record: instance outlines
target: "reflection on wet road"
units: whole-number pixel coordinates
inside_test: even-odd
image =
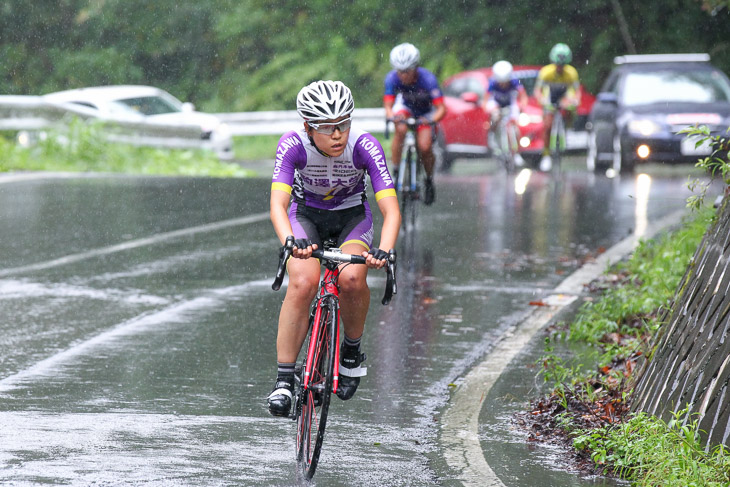
[[[233,180],[111,177],[105,178],[18,181],[0,185],[0,453],[2,482],[31,483],[178,485],[296,485],[292,422],[270,418],[263,403],[275,374],[275,323],[283,293],[271,291],[277,243],[267,218],[268,180]],[[323,485],[458,485],[438,453],[439,418],[451,388],[528,306],[588,259],[648,223],[685,205],[687,177],[605,179],[579,172],[557,176],[538,173],[486,174],[477,169],[438,179],[437,204],[421,211],[415,240],[409,248],[399,248],[399,294],[388,308],[378,305],[385,277],[372,271],[369,280],[374,297],[364,336],[369,372],[353,401],[334,401],[316,483]]]

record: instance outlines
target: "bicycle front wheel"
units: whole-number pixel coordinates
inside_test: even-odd
[[[555,167],[559,167],[563,153],[564,153],[566,144],[566,134],[563,116],[558,108],[555,113],[555,114],[551,131],[551,143],[553,164]]]
[[[337,344],[336,332],[338,325],[336,307],[331,302],[323,306],[320,320],[318,336],[309,338],[316,341],[309,383],[303,392],[301,413],[297,423],[297,458],[306,479],[312,479],[318,463],[324,436],[334,377],[334,357]]]

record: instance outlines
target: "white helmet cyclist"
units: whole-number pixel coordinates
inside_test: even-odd
[[[315,121],[332,120],[350,115],[354,109],[354,101],[350,90],[342,81],[320,80],[311,83],[300,90],[297,96],[297,113],[306,121]]]
[[[390,57],[390,62],[393,68],[400,71],[406,71],[417,67],[420,61],[420,52],[413,44],[407,43],[403,43],[396,46],[391,50]]]
[[[501,83],[505,83],[509,82],[512,78],[513,67],[511,63],[505,60],[500,60],[493,65],[492,71],[493,77],[497,82]]]

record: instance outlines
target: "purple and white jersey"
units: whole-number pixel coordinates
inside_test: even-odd
[[[342,155],[335,157],[325,156],[315,148],[304,130],[288,132],[281,137],[277,149],[272,181],[272,190],[281,190],[290,193],[298,202],[314,208],[336,210],[349,208],[362,204],[366,197],[367,182],[365,175],[369,175],[377,201],[386,196],[396,196],[393,181],[387,168],[384,152],[379,142],[371,134],[355,128],[351,128],[346,148]]]
[[[498,104],[502,107],[506,107],[514,103],[516,103],[518,90],[520,89],[521,84],[519,80],[513,78],[506,87],[492,79],[490,79],[487,91]]]

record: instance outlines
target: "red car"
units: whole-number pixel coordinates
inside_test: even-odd
[[[446,117],[441,121],[435,149],[438,164],[442,170],[448,170],[455,159],[459,157],[483,157],[488,155],[486,128],[487,115],[482,108],[482,103],[492,71],[490,67],[462,72],[448,78],[442,85],[447,113]],[[526,160],[536,164],[542,152],[543,146],[541,137],[542,125],[542,108],[532,94],[540,66],[514,66],[513,73],[521,81],[528,95],[528,104],[523,110],[518,121],[520,133],[520,152]],[[583,130],[595,98],[585,90],[581,84],[581,103],[577,110],[577,116],[574,122],[574,129]]]

